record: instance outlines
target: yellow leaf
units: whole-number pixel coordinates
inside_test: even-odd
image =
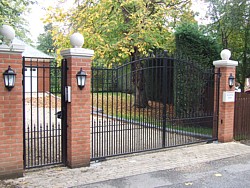
[[[221,177],[223,175],[219,173],[215,173],[217,174],[213,174],[217,177]]]
[[[186,186],[190,186],[194,184],[191,182],[186,182],[185,184]]]

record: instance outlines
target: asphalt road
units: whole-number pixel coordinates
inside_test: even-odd
[[[77,188],[142,188],[150,188],[154,187],[161,188],[167,187],[180,188],[184,187],[201,188],[250,188],[250,154],[246,155],[238,156],[215,161],[208,162],[190,166],[186,166],[179,168],[154,172],[132,176],[118,179],[110,180],[87,185],[77,186]]]

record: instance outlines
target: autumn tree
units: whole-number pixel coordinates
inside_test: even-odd
[[[77,31],[83,34],[85,38],[85,47],[90,48],[95,50],[95,54],[94,58],[102,64],[109,66],[113,64],[122,64],[128,57],[133,59],[137,56],[144,55],[156,49],[164,49],[173,50],[174,45],[172,31],[177,23],[185,19],[189,20],[194,19],[190,10],[191,0],[177,0],[175,1],[169,0],[87,0],[77,0],[71,10],[64,10],[59,6],[55,9],[49,9],[49,15],[46,22],[53,23],[53,29],[52,34],[57,46],[66,47],[69,43],[67,40],[69,34]],[[135,105],[139,107],[143,107],[147,106],[147,99],[145,95],[144,79],[140,77],[141,64],[136,64],[133,68],[134,75],[133,82],[136,90]]]

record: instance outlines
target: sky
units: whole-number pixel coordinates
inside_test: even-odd
[[[32,42],[33,40],[35,45],[36,44],[38,35],[44,32],[43,25],[44,27],[44,25],[41,19],[45,17],[46,13],[45,9],[50,6],[56,5],[54,4],[58,2],[58,0],[37,0],[39,5],[34,5],[31,7],[31,11],[29,15],[27,15],[27,19],[29,23],[29,28],[31,35]],[[201,0],[193,0],[193,5],[192,9],[195,11],[200,13],[200,16],[196,18],[199,23],[204,23],[207,22],[202,19],[205,17],[205,13],[207,9],[207,7],[205,3]],[[69,4],[74,1],[72,0],[64,0]]]
[[[40,34],[44,32],[44,25],[42,19],[46,17],[46,8],[50,7],[48,6],[52,6],[52,7],[58,4],[58,2],[65,2],[64,4],[68,7],[75,1],[73,0],[37,0],[37,4],[31,6],[31,10],[29,14],[27,15],[26,19],[28,20],[29,26],[29,30],[31,34],[31,40],[35,42],[33,42],[34,44],[37,42],[37,38],[39,35]]]
[[[27,15],[26,19],[28,20],[29,24],[29,30],[31,34],[31,37],[32,41],[36,42],[39,35],[40,34],[44,32],[44,28],[43,30],[44,25],[41,19],[45,17],[46,12],[45,9],[49,6],[53,5],[54,0],[47,0],[41,1],[43,0],[38,0],[38,4],[32,5],[30,13]]]

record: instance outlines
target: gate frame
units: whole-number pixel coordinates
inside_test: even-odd
[[[113,68],[99,67],[92,67],[92,92],[95,92],[100,101],[95,107],[92,99],[92,153],[91,160],[102,160],[103,158],[134,153],[184,145],[200,142],[210,142],[218,140],[218,125],[219,96],[220,78],[220,72],[215,72],[213,68],[209,69],[204,68],[194,63],[185,61],[177,57],[168,57],[166,50],[162,53],[158,53],[145,57],[139,57],[125,64]],[[142,149],[134,149],[133,146],[127,146],[123,144],[128,142],[125,137],[116,140],[116,136],[123,137],[123,135],[134,135],[134,128],[129,127],[125,129],[128,133],[122,130],[122,117],[117,116],[117,107],[113,106],[108,108],[112,110],[111,113],[107,108],[105,114],[98,109],[103,107],[103,103],[113,103],[113,94],[112,95],[112,101],[108,97],[104,99],[103,94],[107,92],[116,93],[117,84],[120,85],[118,91],[122,96],[122,92],[131,94],[131,85],[127,86],[128,81],[122,81],[118,84],[117,79],[125,80],[126,79],[134,79],[132,78],[127,78],[127,74],[132,74],[128,77],[133,77],[133,74],[139,74],[137,73],[127,73],[127,70],[137,72],[153,69],[157,71],[156,74],[160,74],[160,88],[155,88],[161,90],[162,99],[153,102],[159,102],[163,105],[159,111],[160,115],[157,123],[161,123],[161,128],[155,128],[161,131],[161,139],[158,135],[153,142],[159,142],[160,139],[161,144],[156,146],[148,147],[145,144],[145,140],[141,141]],[[180,95],[170,91],[171,89],[177,91],[181,86],[184,91],[184,84],[180,85],[173,82],[174,76],[180,75],[181,72],[176,73],[176,71],[181,64],[186,65],[182,71],[197,71],[196,79],[201,81],[197,83],[206,83],[203,87],[207,89],[199,94],[200,104],[201,110],[201,114],[197,115],[191,110],[186,113],[185,117],[179,116],[167,118],[167,111],[170,108],[166,105],[172,104],[173,100],[180,99]],[[173,126],[174,123],[185,121],[184,124],[191,127],[190,119],[195,119],[194,124],[198,125],[198,127],[210,123],[212,131],[211,135],[204,135],[193,129],[191,134],[187,131],[178,130],[178,124],[176,130]],[[172,141],[175,142],[171,144],[167,143],[172,131],[181,135],[182,139],[184,139],[183,143],[178,143],[178,141]],[[124,124],[138,124],[149,124],[143,120],[135,121],[137,120],[131,120],[131,111],[129,120],[124,120]],[[133,65],[142,61],[145,61],[145,65],[138,65],[139,69],[137,70],[132,70]],[[200,137],[199,140],[185,141],[189,136]],[[146,132],[143,128],[141,137],[151,139],[145,133]],[[210,100],[211,106],[209,106],[207,101],[203,102],[206,95]],[[119,141],[122,148],[120,152],[115,143],[119,143]],[[113,148],[110,153],[106,147]],[[150,64],[155,61],[159,62],[160,64]],[[127,113],[127,109],[118,113]],[[97,115],[97,119],[102,119],[96,121],[94,115]],[[112,140],[110,140],[110,131],[111,133]],[[116,123],[116,121],[121,121],[121,123]],[[128,111],[132,109],[131,105]],[[170,128],[166,127],[170,124]],[[118,128],[118,131],[113,130]],[[117,135],[117,132],[122,132]],[[190,106],[190,102],[187,104]],[[202,108],[204,104],[205,108]]]
[[[53,60],[56,61],[56,59],[54,58],[50,58],[28,57],[22,57],[22,71],[23,77],[22,81],[23,93],[23,163],[24,169],[39,168],[39,167],[55,165],[56,164],[62,164],[66,165],[67,157],[67,128],[66,124],[67,120],[67,104],[65,101],[65,87],[67,83],[67,64],[66,60],[61,62],[61,67],[58,67],[57,63],[56,62],[56,67],[52,68],[51,64]],[[56,159],[56,162],[47,164],[41,164],[28,166],[27,164],[26,157],[26,125],[25,119],[26,115],[25,111],[26,105],[25,94],[26,96],[25,89],[26,86],[25,81],[25,68],[28,67],[32,70],[33,67],[37,69],[37,91],[34,92],[37,93],[37,94],[41,92],[39,86],[40,86],[39,75],[39,71],[43,71],[45,70],[45,74],[44,71],[41,79],[44,86],[46,84],[48,90],[51,91],[51,79],[53,78],[51,74],[51,69],[56,69],[60,70],[59,76],[61,80],[60,84],[61,86],[60,90],[61,96],[60,105],[61,103],[61,111],[56,112],[61,114],[61,123],[60,128],[61,138],[60,142],[61,146],[61,150],[60,152],[61,158],[59,159],[59,163]],[[44,78],[48,78],[44,76],[49,73],[49,83],[43,83],[48,81]],[[56,114],[52,114],[51,109],[50,111],[50,117],[52,117]],[[31,91],[29,92],[33,92],[32,89],[32,80],[31,82]],[[49,65],[45,66],[44,66],[45,61]],[[46,92],[43,89],[42,93]],[[25,62],[29,62],[30,60],[30,64],[28,63]],[[34,61],[32,63],[32,60],[36,60]],[[42,65],[38,64],[43,64],[43,67]]]
[[[62,59],[61,64],[61,69],[62,73],[61,78],[61,101],[62,105],[61,107],[61,111],[62,121],[61,119],[62,125],[62,162],[66,167],[67,163],[67,120],[68,116],[67,111],[66,91],[67,81],[67,72],[68,70],[67,65],[67,61],[64,59]]]

